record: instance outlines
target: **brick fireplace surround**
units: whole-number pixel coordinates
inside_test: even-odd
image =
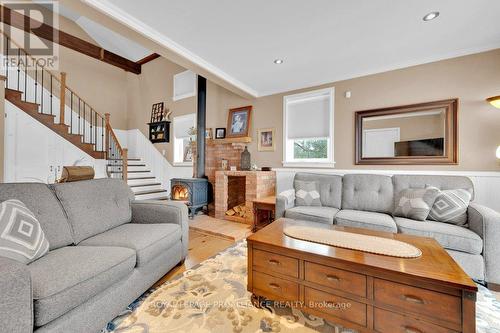
[[[215,171],[215,217],[221,219],[226,219],[251,224],[253,221],[253,199],[275,195],[276,185],[276,175],[274,171]],[[246,208],[250,213],[246,218],[242,220],[234,217],[226,216],[226,211],[234,206],[245,203]]]

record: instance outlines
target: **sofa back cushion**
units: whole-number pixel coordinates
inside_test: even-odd
[[[393,210],[394,200],[394,196],[392,180],[390,176],[370,174],[345,174],[343,180],[342,209],[359,210],[391,214]]]
[[[432,175],[393,175],[394,193],[397,194],[402,190],[410,188],[417,189],[429,186],[435,187],[441,190],[448,190],[463,189],[468,191],[471,195],[471,200],[474,200],[474,186],[470,178],[463,176],[454,176]]]
[[[52,185],[53,189],[60,201],[68,217],[69,222],[72,228],[73,241],[77,244],[83,240],[123,224],[130,222],[131,218],[131,208],[130,203],[133,199],[133,194],[127,184],[121,180],[115,179],[98,179],[93,180],[65,183]]]
[[[332,207],[340,209],[341,205],[342,191],[342,176],[336,175],[319,174],[307,173],[296,173],[294,180],[297,181],[314,182],[318,182],[318,189],[320,196],[321,205],[323,206]]]
[[[0,183],[0,202],[12,199],[16,199],[24,203],[27,208],[32,212],[38,221],[49,243],[49,249],[52,250],[69,245],[73,244],[70,226],[60,203],[54,194],[46,184],[36,183]]]

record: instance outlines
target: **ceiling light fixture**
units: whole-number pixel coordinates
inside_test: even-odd
[[[500,94],[499,96],[495,96],[493,97],[487,98],[487,102],[488,102],[493,106],[500,109]]]
[[[283,63],[283,59],[275,59],[274,62],[276,64],[282,64]]]
[[[440,14],[439,12],[435,11],[436,12],[431,12],[427,14],[423,17],[423,21],[430,21],[438,17]]]

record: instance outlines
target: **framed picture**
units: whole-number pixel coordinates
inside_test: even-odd
[[[268,128],[266,129],[259,129],[257,134],[258,140],[258,151],[275,151],[275,140],[274,142],[275,134],[275,129],[273,128]]]
[[[205,138],[208,139],[213,139],[213,132],[212,128],[206,128],[205,133]]]
[[[163,121],[164,115],[164,104],[163,102],[159,102],[152,105],[151,119],[150,122],[153,123]]]
[[[248,136],[250,127],[252,106],[246,106],[229,110],[228,119],[227,131],[228,131],[227,137],[244,137]]]
[[[224,139],[226,136],[226,128],[216,128],[215,135],[215,139]]]

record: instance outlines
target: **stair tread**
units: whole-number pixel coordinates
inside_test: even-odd
[[[149,177],[138,177],[130,178],[129,176],[128,180],[135,180],[150,179],[155,179],[155,177],[153,176]]]
[[[168,191],[163,189],[162,189],[160,190],[152,190],[142,191],[134,192],[135,195],[143,195],[148,194],[161,193],[165,193]]]
[[[127,170],[128,173],[149,173],[152,171],[148,170]]]
[[[128,186],[132,188],[135,187],[141,187],[154,186],[161,185],[161,183],[147,183],[145,184],[130,185]]]

